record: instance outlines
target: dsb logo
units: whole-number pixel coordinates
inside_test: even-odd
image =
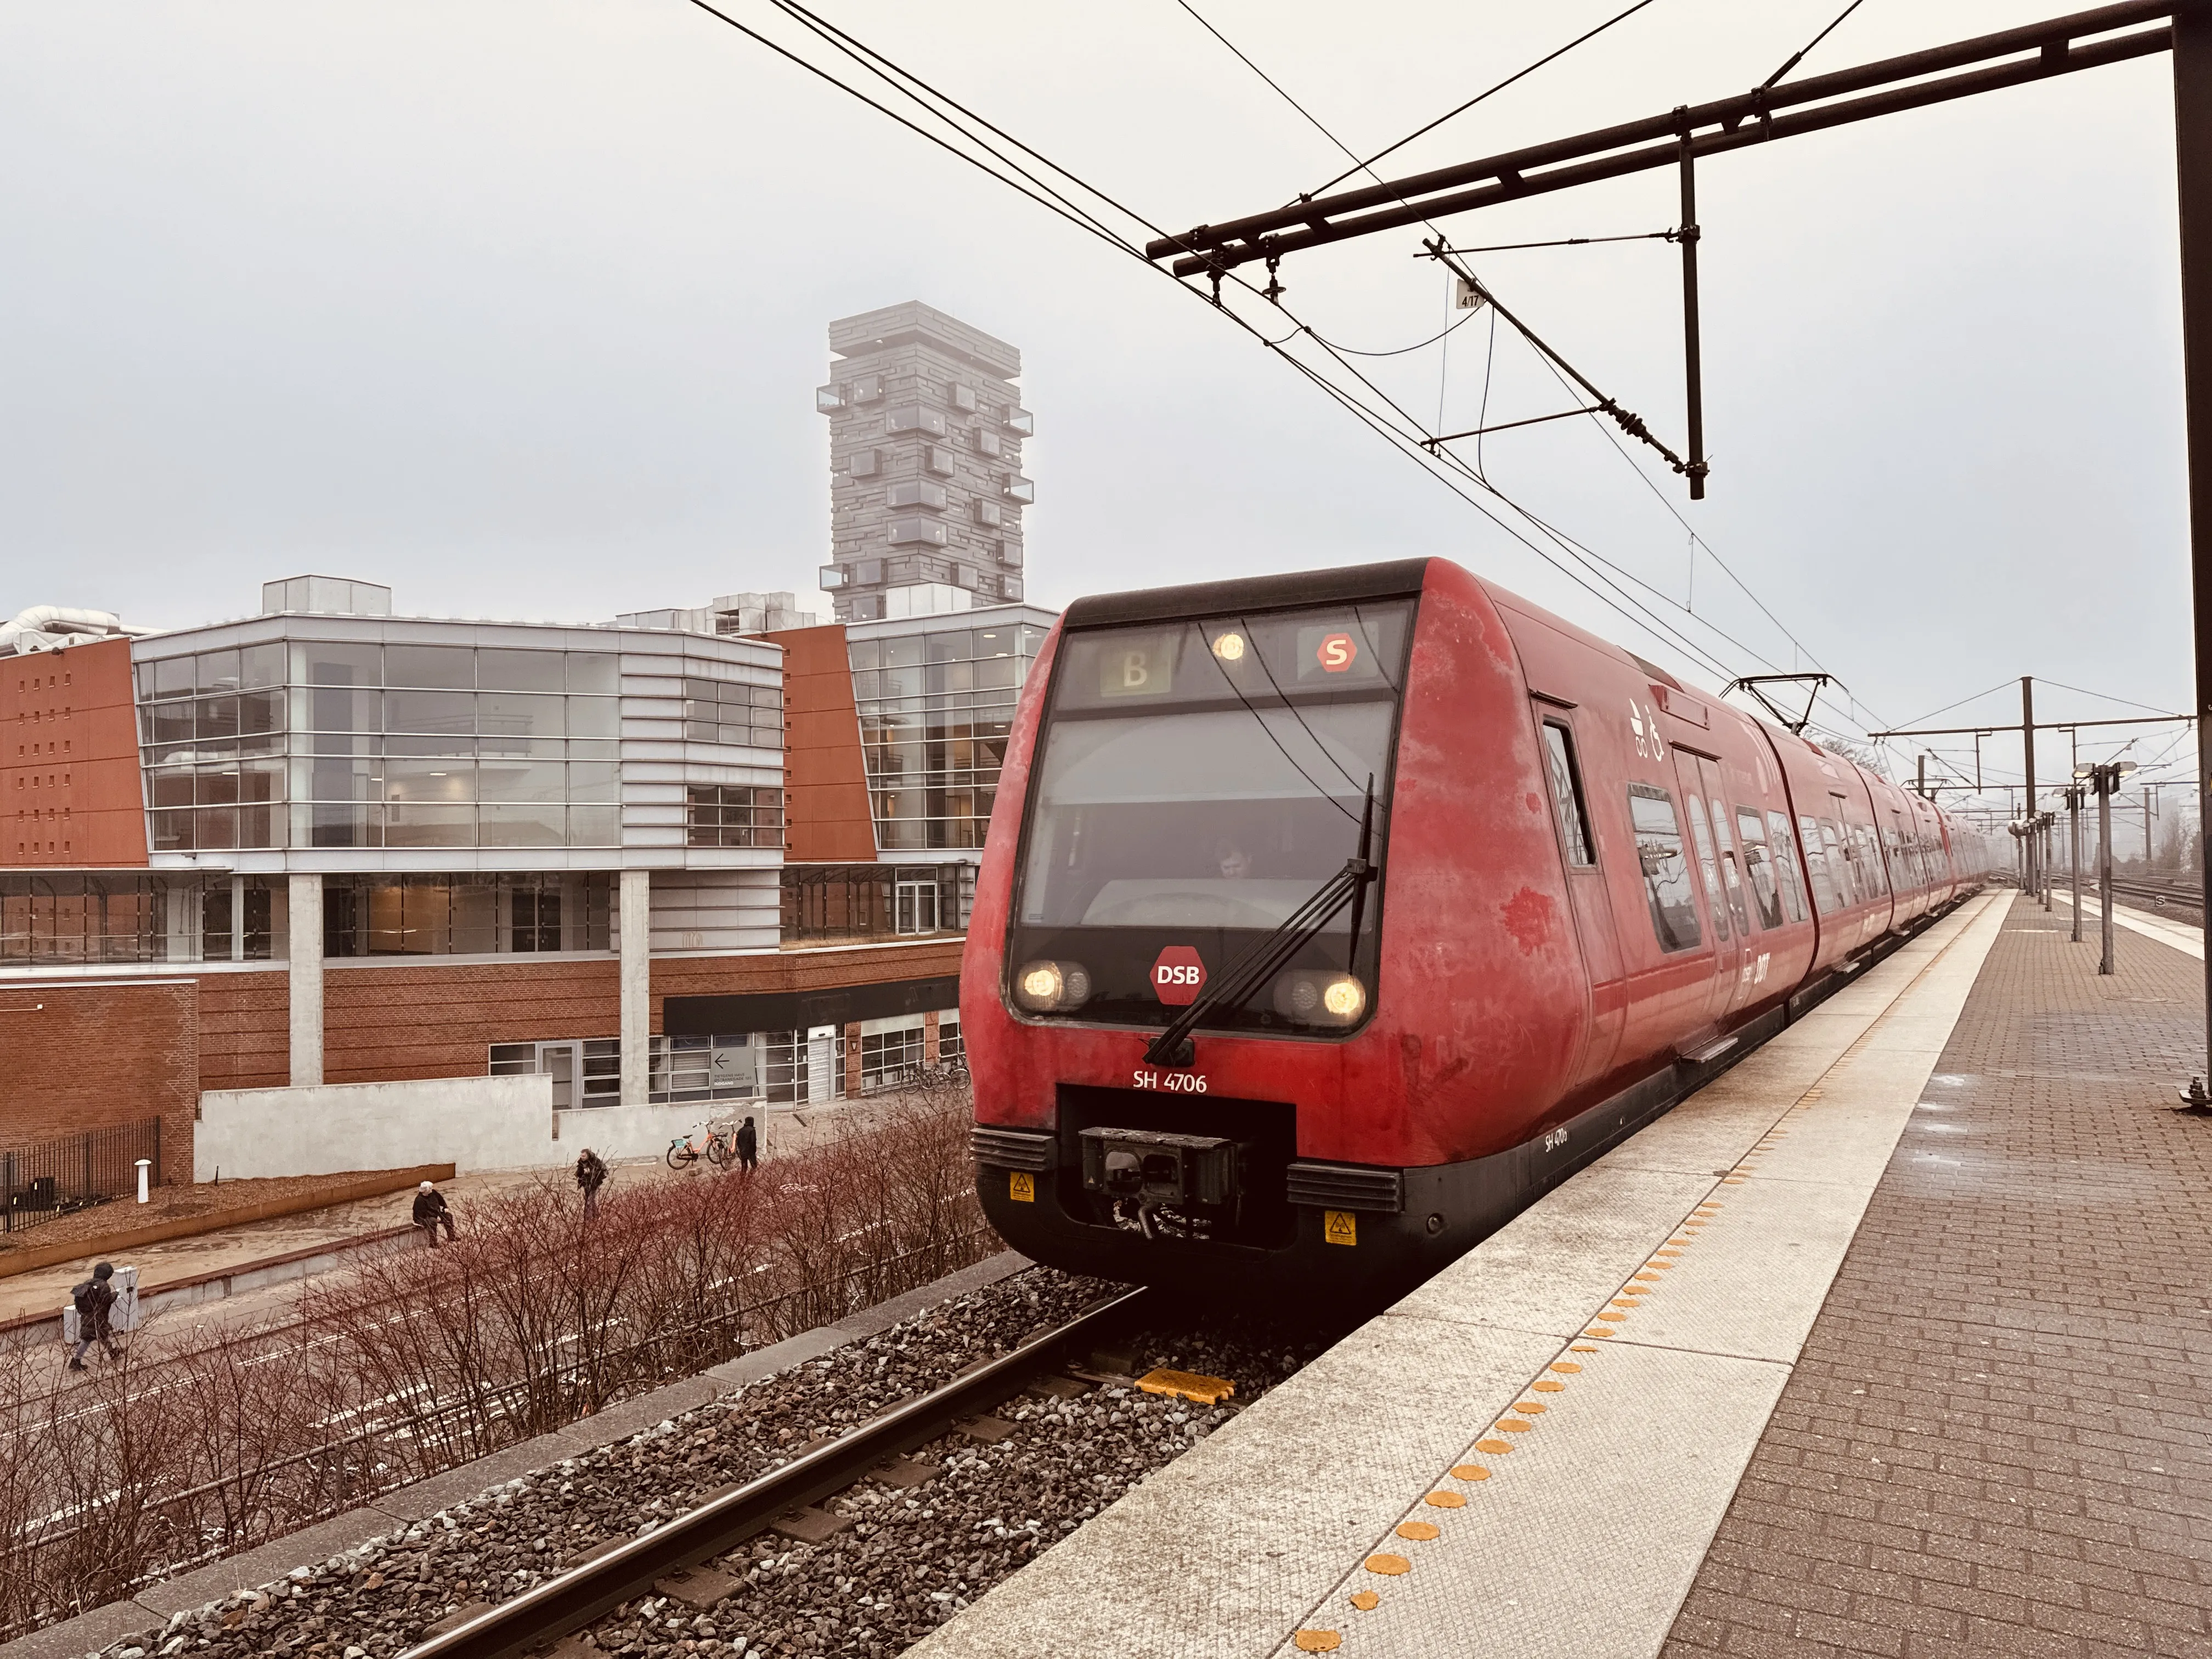
[[[1163,1004],[1181,1006],[1193,1003],[1206,981],[1206,969],[1194,946],[1172,945],[1163,950],[1152,969],[1151,980],[1157,996]]]

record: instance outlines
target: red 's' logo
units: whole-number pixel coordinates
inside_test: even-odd
[[[1180,1006],[1193,1003],[1206,981],[1206,969],[1194,947],[1172,945],[1164,949],[1152,968],[1152,984],[1161,1003]]]
[[[1335,673],[1344,672],[1351,667],[1358,653],[1357,645],[1348,634],[1335,631],[1323,638],[1316,648],[1316,659],[1326,672]]]

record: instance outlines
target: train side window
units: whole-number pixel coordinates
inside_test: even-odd
[[[1588,816],[1571,733],[1563,724],[1547,719],[1540,728],[1552,793],[1567,864],[1572,867],[1590,867],[1595,864]]]
[[[1771,811],[1767,814],[1777,880],[1790,921],[1799,924],[1808,920],[1808,913],[1796,857],[1796,839],[1786,814]]]
[[[1691,827],[1703,871],[1711,917],[1717,940],[1725,941],[1729,936],[1728,916],[1712,834],[1703,799],[1694,793],[1686,795]]]
[[[1815,907],[1821,916],[1833,914],[1843,901],[1835,872],[1832,871],[1827,842],[1834,839],[1832,827],[1825,842],[1820,821],[1810,814],[1801,816],[1799,822],[1803,854]]]
[[[1713,829],[1726,888],[1729,904],[1737,934],[1748,939],[1751,932],[1738,854],[1724,802],[1715,793],[1711,804]]]
[[[1850,830],[1858,848],[1867,898],[1869,902],[1885,896],[1890,890],[1884,860],[1878,845],[1875,831],[1868,825],[1852,825]]]
[[[1757,810],[1739,807],[1736,811],[1737,837],[1741,845],[1743,860],[1762,927],[1771,929],[1783,926],[1784,912],[1779,889],[1766,839],[1765,828]]]
[[[1852,908],[1865,901],[1855,870],[1854,849],[1832,820],[1824,818],[1820,820],[1820,832],[1830,872],[1841,906]]]
[[[1695,948],[1702,942],[1680,825],[1673,799],[1663,788],[1633,781],[1626,788],[1638,860],[1656,936],[1662,949],[1669,952]]]

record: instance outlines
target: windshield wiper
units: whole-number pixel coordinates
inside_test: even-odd
[[[1243,1006],[1348,904],[1352,908],[1346,967],[1350,972],[1356,963],[1367,886],[1376,876],[1370,857],[1375,783],[1371,774],[1367,782],[1357,851],[1342,869],[1273,930],[1252,944],[1160,1031],[1145,1051],[1145,1060],[1154,1066],[1188,1066],[1195,1053],[1191,1034],[1202,1019],[1216,1011],[1232,1012]]]

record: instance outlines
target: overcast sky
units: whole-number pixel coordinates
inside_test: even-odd
[[[79,6],[3,0],[0,30],[0,615],[38,602],[92,605],[165,627],[251,612],[263,580],[311,569],[390,583],[404,613],[588,620],[744,589],[811,588],[827,549],[826,424],[811,410],[830,318],[917,297],[1018,345],[1036,423],[1028,544],[1032,598],[1437,553],[1710,684],[1382,443],[1212,310],[680,0],[382,0],[372,6],[219,0]],[[2172,709],[2188,706],[2190,660],[2170,70],[2162,56],[1712,160],[1700,169],[1711,499],[1693,506],[1660,469],[1656,494],[1584,419],[1489,439],[1484,461],[1501,489],[1739,639],[1713,645],[1733,670],[1791,661],[1793,644],[1690,547],[1678,512],[1876,720],[1899,723],[2024,673]],[[830,16],[1161,225],[1176,228],[1268,208],[1343,170],[1332,144],[1170,0],[1099,6],[823,0]],[[1200,10],[1349,145],[1376,149],[1619,9],[1623,0],[1373,5],[1198,0]],[[1840,0],[1656,0],[1632,19],[1391,159],[1410,172],[1755,85],[1832,17]],[[1678,253],[1664,242],[1492,254],[1476,264],[1511,307],[1670,441],[1682,428]],[[1411,230],[1295,257],[1283,270],[1297,316],[1344,346],[1381,351],[1425,339],[1455,316]],[[1492,421],[1567,406],[1523,345],[1479,319],[1443,345],[1376,362],[1377,384],[1445,430]],[[1675,222],[1674,178],[1656,173],[1449,222],[1461,244],[1650,231]],[[2026,0],[1869,0],[1796,72],[1803,76],[2057,14]],[[2053,687],[2038,714],[2117,712]],[[728,0],[733,15],[788,40],[762,0]],[[2014,691],[1961,712],[2017,719]]]

